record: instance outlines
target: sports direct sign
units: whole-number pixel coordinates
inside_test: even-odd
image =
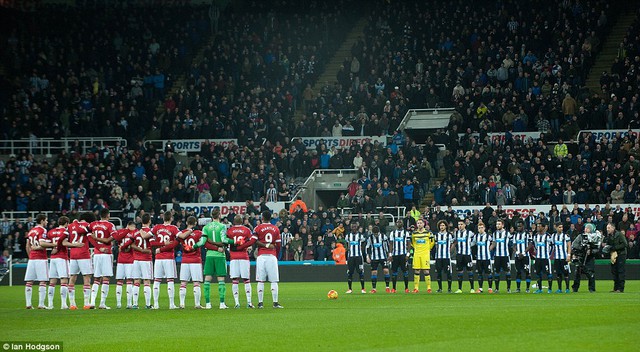
[[[197,217],[205,213],[210,213],[214,208],[219,207],[222,216],[226,216],[231,213],[242,215],[247,214],[247,207],[245,202],[230,202],[228,203],[181,203],[180,206],[188,213],[193,212]],[[286,207],[284,202],[267,202],[266,205],[272,212],[278,212]],[[167,211],[173,209],[173,203],[168,203],[163,205]]]
[[[357,145],[361,146],[367,143],[371,143],[378,142],[385,146],[386,146],[386,137],[370,136],[371,137],[353,136],[351,137],[302,137],[301,140],[306,149],[315,149],[324,142],[329,150],[332,147],[341,148],[350,146],[355,143]]]
[[[522,140],[526,141],[528,138],[532,138],[534,142],[540,140],[540,132],[513,132],[511,137],[515,140]],[[502,143],[506,138],[506,133],[502,132],[498,133],[487,133],[492,143],[498,140]],[[479,133],[473,133],[470,135],[478,139]],[[458,135],[459,139],[465,136],[465,133],[459,133]]]
[[[179,139],[175,140],[148,140],[144,143],[147,144],[156,143],[161,144],[163,149],[166,148],[167,144],[171,143],[175,152],[179,153],[192,152],[200,152],[203,144],[207,141],[214,146],[221,146],[225,149],[231,148],[237,145],[237,139]]]
[[[585,133],[591,133],[594,138],[596,143],[598,143],[603,139],[601,138],[606,138],[610,140],[615,137],[619,137],[623,138],[627,136],[631,136],[637,138],[640,134],[640,130],[637,129],[633,130],[624,130],[621,129],[617,130],[583,130],[579,132],[578,137],[579,142],[583,138]]]
[[[512,218],[514,213],[518,212],[524,219],[532,213],[535,215],[543,211],[548,216],[551,209],[551,205],[506,205],[501,207],[510,219]],[[452,209],[457,213],[460,218],[465,218],[467,212],[473,213],[475,210],[482,211],[486,206],[453,206]],[[640,214],[640,204],[610,204],[611,208],[614,209],[618,206],[623,210],[630,208],[637,219]],[[590,209],[594,210],[596,206],[599,206],[601,210],[605,208],[606,204],[590,204]],[[572,204],[566,206],[570,211],[574,208]],[[557,205],[558,210],[562,210],[562,205]],[[578,206],[582,209],[584,209],[584,203]],[[497,210],[497,206],[492,206],[493,210]]]

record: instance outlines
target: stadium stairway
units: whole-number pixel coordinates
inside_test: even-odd
[[[602,44],[602,48],[600,52],[597,56],[593,66],[590,71],[585,84],[591,93],[601,93],[600,78],[604,71],[610,73],[612,65],[616,57],[619,46],[627,34],[629,28],[635,20],[638,3],[636,0],[631,0],[626,3],[626,9],[621,13],[616,22],[612,27],[609,34]]]
[[[431,190],[435,187],[436,181],[443,182],[446,176],[446,172],[444,168],[440,168],[438,175],[432,178],[428,190],[423,197],[420,202],[418,210],[423,209],[426,207],[431,207],[434,200],[434,195]],[[408,211],[411,209],[407,209],[407,213]]]
[[[363,15],[355,24],[347,36],[342,44],[329,61],[325,67],[324,71],[319,76],[313,87],[314,92],[318,94],[325,83],[333,84],[337,79],[337,74],[344,60],[351,57],[351,48],[363,34],[364,29],[367,24],[367,16]],[[300,121],[304,112],[303,104],[299,104],[294,116],[296,123]]]

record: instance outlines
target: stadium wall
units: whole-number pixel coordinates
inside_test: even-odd
[[[279,267],[281,282],[335,282],[346,281],[346,265],[334,265],[333,262],[281,262]],[[626,280],[640,280],[640,260],[628,260],[626,267]],[[612,280],[610,269],[610,265],[607,264],[609,260],[598,260],[596,266],[596,278],[599,280]],[[26,264],[16,264],[13,270],[13,285],[24,285],[23,281],[26,269]],[[9,285],[9,273],[0,281],[0,285],[4,286]],[[366,280],[370,280],[370,269],[365,265],[365,276]],[[252,263],[251,270],[251,277],[255,279],[255,263]],[[572,271],[575,272],[575,267],[572,266]],[[572,279],[574,274],[570,274]],[[586,280],[585,276],[582,280]],[[81,280],[77,283],[81,284]],[[111,283],[115,283],[114,279]]]

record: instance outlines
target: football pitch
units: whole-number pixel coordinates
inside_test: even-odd
[[[625,294],[610,294],[612,281],[598,281],[596,293],[588,293],[585,281],[580,293],[562,294],[469,294],[466,282],[464,294],[426,294],[384,293],[384,283],[378,294],[345,294],[346,283],[280,283],[280,302],[286,309],[271,309],[271,295],[266,285],[265,309],[246,309],[243,291],[240,296],[242,309],[214,310],[168,310],[165,284],[161,289],[161,310],[91,310],[87,311],[25,310],[24,287],[0,287],[0,344],[16,341],[41,342],[63,342],[63,351],[267,351],[426,351],[542,350],[549,351],[637,351],[640,321],[640,281],[628,281]],[[332,288],[339,292],[338,300],[328,300],[327,293]],[[187,307],[193,307],[192,288],[188,286]],[[115,297],[113,287],[107,303],[115,309]],[[227,290],[227,305],[234,306],[229,284]],[[217,290],[212,290],[212,301],[217,309]],[[59,291],[56,291],[56,309],[60,304]],[[253,303],[257,304],[255,284]],[[37,288],[33,298],[37,305]]]

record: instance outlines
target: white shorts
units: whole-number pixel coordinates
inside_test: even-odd
[[[93,267],[91,259],[71,259],[69,265],[70,263],[70,275],[77,275],[81,273],[83,275],[93,275]]]
[[[235,278],[250,279],[250,264],[249,260],[245,260],[239,259],[241,260],[230,260],[230,267],[229,274],[230,278]]]
[[[133,265],[133,269],[132,276],[134,279],[153,280],[153,270],[151,261],[140,261],[136,260]]]
[[[113,258],[111,254],[94,254],[93,258],[94,266],[94,278],[105,277],[113,277]]]
[[[49,273],[50,278],[60,279],[65,278],[69,278],[69,261],[61,258],[50,258]]]
[[[180,280],[183,281],[203,282],[203,269],[201,263],[183,263],[180,267]]]
[[[263,255],[258,256],[256,263],[256,281],[261,282],[267,281],[272,282],[279,282],[278,259],[273,255],[269,254]]]
[[[35,260],[28,260],[27,268],[25,276],[24,281],[37,281],[44,282],[49,281],[49,276],[47,264],[47,260],[39,259]]]
[[[133,278],[133,268],[134,264],[132,263],[117,263],[116,270],[116,280],[131,279]]]
[[[175,260],[169,259],[160,259],[155,261],[154,266],[154,279],[172,279],[176,278],[176,264]]]

